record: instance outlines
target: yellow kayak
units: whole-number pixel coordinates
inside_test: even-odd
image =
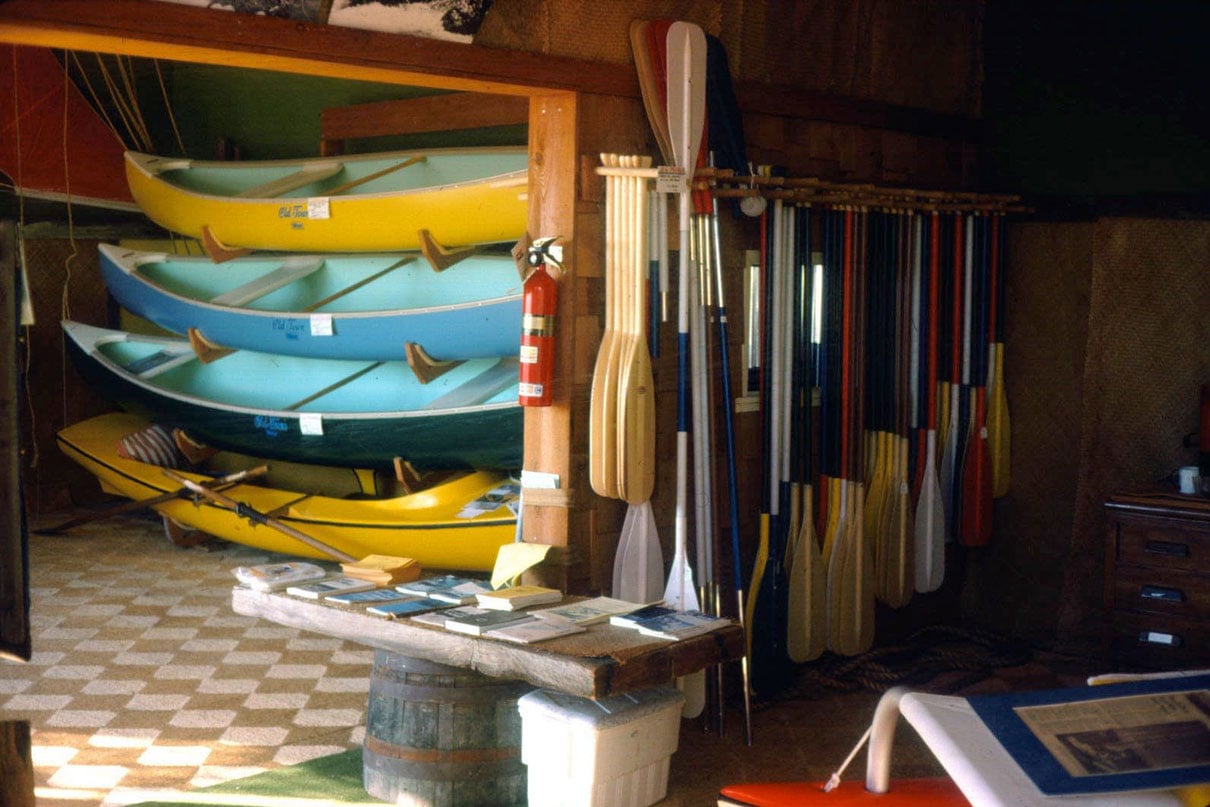
[[[516,518],[507,505],[516,499],[518,489],[503,474],[482,471],[460,472],[431,487],[401,496],[375,496],[375,487],[382,487],[381,475],[343,469],[270,462],[268,474],[223,489],[222,494],[356,559],[375,553],[415,558],[425,568],[490,571],[500,546],[515,540]],[[148,421],[127,413],[110,413],[74,424],[58,432],[58,445],[66,455],[97,477],[104,491],[139,501],[181,488],[159,466],[120,457],[117,449],[122,438],[147,429]],[[270,526],[260,524],[207,501],[181,497],[153,506],[156,511],[177,524],[240,544],[298,556],[329,559],[324,553]],[[208,461],[207,469],[222,474],[262,464],[255,459],[221,452]],[[208,474],[180,471],[182,476],[200,484],[211,478]]]
[[[528,175],[526,149],[503,147],[499,148],[439,149],[269,161],[202,161],[156,156],[127,150],[124,158],[130,192],[144,214],[169,231],[217,243],[226,248],[319,252],[371,252],[419,249],[419,231],[426,229],[439,244],[452,246],[517,241],[526,231]]]

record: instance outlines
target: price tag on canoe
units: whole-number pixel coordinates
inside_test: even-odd
[[[312,413],[310,414],[301,414],[299,418],[299,424],[300,430],[303,435],[311,435],[322,436],[323,432],[322,415]]]
[[[329,197],[313,197],[307,199],[307,219],[326,219],[330,218]]]
[[[657,192],[665,194],[678,194],[687,188],[687,170],[676,166],[659,166],[655,188]]]
[[[312,314],[310,317],[310,332],[312,337],[332,336],[334,332],[333,329],[333,320],[331,314]]]

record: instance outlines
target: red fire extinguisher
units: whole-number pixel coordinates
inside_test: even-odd
[[[554,356],[554,331],[557,300],[557,282],[545,265],[549,262],[557,267],[557,263],[550,254],[550,248],[557,236],[536,240],[528,249],[527,262],[534,269],[524,282],[521,342],[519,360],[520,371],[519,404],[526,406],[548,406],[552,404]]]

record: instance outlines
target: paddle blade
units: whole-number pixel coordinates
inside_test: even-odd
[[[1004,347],[1003,343],[994,343],[991,347],[991,363],[992,371],[988,394],[988,413],[987,417],[992,461],[993,497],[998,498],[1007,495],[1010,485],[1010,468],[1011,448],[1009,412],[1003,377]]]
[[[705,98],[707,45],[704,32],[695,24],[678,21],[669,26],[666,42],[666,84],[668,88],[666,103],[670,138],[677,166],[691,173],[695,167],[705,125]]]
[[[936,432],[929,430],[926,440],[926,465],[916,511],[915,532],[915,587],[917,592],[926,593],[937,590],[943,582],[945,541],[944,524],[944,507],[936,467]]]

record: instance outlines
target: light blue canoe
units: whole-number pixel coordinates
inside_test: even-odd
[[[210,345],[304,357],[385,360],[404,359],[406,343],[418,344],[435,360],[518,355],[521,329],[521,278],[511,256],[471,256],[438,273],[420,256],[403,254],[339,255],[253,255],[217,264],[204,257],[183,257],[102,244],[98,248],[102,277],[111,295],[122,307],[174,333],[187,334],[191,329]]]
[[[519,375],[517,357],[471,359],[422,384],[407,363],[305,358],[238,350],[212,362],[201,362],[187,340],[173,337],[147,336],[64,320],[66,351],[86,383],[101,395],[131,411],[185,430],[195,439],[218,448],[265,458],[324,465],[392,469],[397,457],[421,470],[468,468],[518,469],[523,447],[523,416],[518,400]]]

